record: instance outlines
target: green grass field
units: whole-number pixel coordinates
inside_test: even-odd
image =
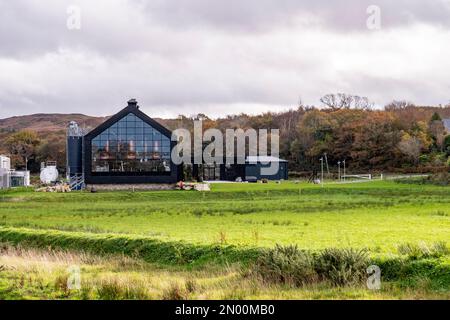
[[[450,188],[388,182],[374,182],[351,184],[330,184],[323,187],[304,183],[298,184],[286,182],[281,184],[213,184],[211,192],[180,191],[72,193],[66,194],[36,193],[31,190],[18,190],[0,191],[0,242],[31,247],[54,248],[89,251],[94,253],[123,254],[161,265],[172,265],[203,266],[216,260],[238,262],[251,261],[260,248],[270,248],[277,244],[297,244],[300,249],[318,251],[328,248],[367,248],[373,258],[384,259],[398,254],[398,246],[407,243],[431,245],[438,242],[448,242],[450,238]],[[449,293],[446,281],[436,286],[439,292]],[[448,256],[440,260],[447,266]]]

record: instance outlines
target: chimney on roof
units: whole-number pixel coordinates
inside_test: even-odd
[[[130,107],[139,108],[137,104],[137,103],[136,99],[130,99],[128,102],[128,107]]]

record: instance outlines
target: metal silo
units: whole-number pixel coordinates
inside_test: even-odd
[[[83,154],[83,141],[84,133],[82,129],[80,128],[76,122],[72,121],[69,125],[67,137],[67,177],[69,180],[70,186],[72,190],[80,190],[84,188],[84,177]]]

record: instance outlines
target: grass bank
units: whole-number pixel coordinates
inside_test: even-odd
[[[195,245],[183,242],[164,242],[144,237],[107,234],[93,234],[78,232],[67,232],[51,230],[39,230],[33,229],[0,227],[0,242],[5,242],[13,244],[38,248],[52,248],[83,251],[95,254],[120,254],[157,264],[168,265],[201,266],[214,263],[219,264],[240,263],[245,265],[255,260],[259,253],[259,249],[238,247],[231,245]]]

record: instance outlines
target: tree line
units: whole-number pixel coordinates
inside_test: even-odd
[[[318,169],[320,158],[326,154],[328,162],[334,166],[339,161],[345,160],[350,169],[369,171],[392,171],[403,170],[412,172],[417,171],[448,170],[450,163],[450,132],[446,131],[442,119],[450,117],[450,106],[430,107],[417,106],[407,101],[394,101],[378,111],[367,98],[353,95],[339,93],[326,95],[321,98],[322,107],[300,105],[296,108],[283,112],[269,112],[254,116],[242,114],[213,119],[203,114],[192,116],[181,115],[176,119],[161,120],[170,129],[182,128],[193,129],[193,120],[202,119],[204,131],[209,128],[228,129],[280,129],[280,155],[289,161],[290,171],[304,172]],[[26,167],[34,171],[38,170],[40,161],[57,161],[63,171],[65,166],[65,131],[44,136],[32,131],[20,131],[10,134],[4,143],[16,167]]]

